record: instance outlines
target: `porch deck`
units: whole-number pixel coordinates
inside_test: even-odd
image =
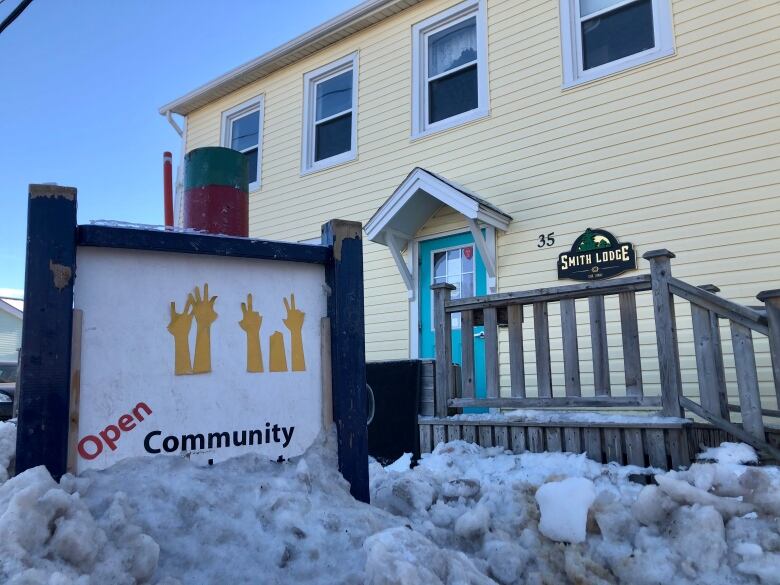
[[[753,309],[718,297],[714,288],[692,286],[671,276],[671,252],[664,250],[644,254],[651,266],[651,275],[561,287],[450,300],[451,284],[433,285],[437,364],[452,364],[451,314],[460,312],[462,331],[461,367],[435,368],[432,413],[422,411],[419,420],[421,453],[430,452],[439,442],[460,439],[486,446],[501,446],[515,452],[563,451],[586,454],[594,460],[669,469],[691,464],[699,450],[728,441],[742,441],[754,446],[763,460],[780,461],[780,429],[769,424],[780,419],[780,291],[768,291],[757,295],[765,306]],[[654,395],[642,373],[648,356],[641,356],[636,294],[650,291],[652,304],[658,380]],[[683,384],[674,300],[689,303],[696,373],[695,389]],[[605,297],[619,297],[620,337],[625,388],[612,390]],[[549,308],[554,302],[559,308],[565,395],[555,395],[551,363]],[[587,299],[593,384],[587,389],[580,368],[576,299]],[[474,326],[484,326],[487,397],[475,396]],[[524,304],[532,308],[534,345],[531,360],[523,351]],[[760,378],[753,335],[759,335],[763,356],[771,356]],[[724,362],[722,325],[730,334],[729,377]],[[462,415],[464,407],[490,409],[485,415]],[[644,415],[605,414],[628,409],[643,409]],[[602,414],[576,415],[571,409],[594,408]],[[547,409],[544,416],[526,416],[526,409]],[[526,386],[526,371],[535,372],[535,387]],[[520,409],[512,417],[501,413],[507,409]],[[499,339],[500,327],[506,327],[506,340]],[[730,397],[738,397],[739,404],[730,404]]]

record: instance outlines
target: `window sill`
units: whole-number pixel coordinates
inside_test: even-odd
[[[482,120],[486,118],[490,117],[490,110],[486,108],[470,111],[439,122],[422,130],[412,132],[410,139],[413,142],[420,139],[475,122]]]
[[[670,47],[665,49],[628,57],[616,62],[603,65],[572,80],[565,80],[562,84],[562,90],[567,90],[584,85],[634,69],[650,63],[671,57],[676,56],[676,51],[674,47]]]
[[[318,162],[311,166],[301,169],[300,176],[302,177],[355,161],[357,160],[357,151],[349,151]]]

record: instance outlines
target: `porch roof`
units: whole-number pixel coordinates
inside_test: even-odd
[[[507,229],[512,217],[466,188],[454,182],[420,167],[416,167],[365,225],[365,231],[369,240],[390,247],[392,238],[408,243],[437,210],[446,205],[473,222],[479,222],[503,231]]]

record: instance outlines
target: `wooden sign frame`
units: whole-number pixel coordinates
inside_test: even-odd
[[[71,386],[78,387],[78,370],[72,367],[73,339],[73,286],[77,274],[76,247],[99,247],[317,264],[324,265],[328,290],[327,313],[330,326],[322,341],[330,344],[330,363],[323,363],[324,374],[330,371],[333,417],[338,437],[338,465],[354,497],[369,502],[366,408],[362,226],[357,222],[333,220],[323,225],[321,245],[300,244],[254,239],[106,225],[78,225],[76,220],[77,192],[75,188],[52,185],[29,185],[25,291],[25,313],[20,364],[16,473],[44,464],[57,481],[67,470],[71,401]]]

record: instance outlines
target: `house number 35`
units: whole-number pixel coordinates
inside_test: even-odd
[[[549,234],[540,234],[538,238],[538,242],[537,247],[542,248],[546,246],[549,247],[554,246],[555,242],[554,232],[550,232]]]

